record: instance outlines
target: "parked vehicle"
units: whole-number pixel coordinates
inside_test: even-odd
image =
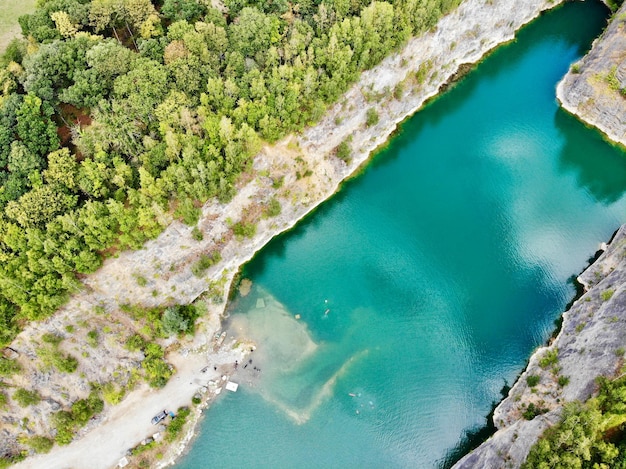
[[[155,425],[159,423],[169,415],[167,410],[163,410],[163,411],[156,415],[152,418],[151,423]]]

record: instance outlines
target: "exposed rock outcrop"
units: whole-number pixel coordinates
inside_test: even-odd
[[[488,440],[457,463],[454,468],[516,468],[522,464],[532,446],[546,428],[558,421],[563,403],[576,400],[586,401],[596,389],[595,380],[597,376],[614,376],[623,363],[623,348],[626,343],[626,225],[622,225],[606,251],[578,279],[587,291],[563,316],[562,328],[555,340],[548,346],[540,348],[532,355],[527,368],[510,391],[508,396],[494,411],[494,423],[499,430]],[[528,420],[522,414],[532,417],[528,410],[531,404],[545,413]],[[527,384],[530,376],[539,376],[539,383],[532,388]]]
[[[596,40],[590,53],[573,65],[557,88],[557,98],[566,110],[576,115],[585,122],[599,129],[613,141],[626,145],[626,2],[615,15],[609,26],[601,37]]]

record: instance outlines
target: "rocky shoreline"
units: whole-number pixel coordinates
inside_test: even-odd
[[[518,468],[525,460],[531,447],[546,429],[558,421],[564,403],[576,400],[585,401],[596,391],[595,379],[599,376],[615,376],[623,365],[623,347],[626,341],[626,225],[622,225],[605,252],[577,278],[586,291],[563,315],[563,323],[557,338],[546,347],[541,347],[532,355],[526,368],[506,397],[495,409],[493,419],[498,431],[485,442],[454,465],[455,469],[480,467],[499,468]],[[573,66],[557,87],[557,97],[562,106],[584,122],[596,128],[612,141],[626,146],[626,26],[626,4],[619,10],[602,36],[596,40],[590,53]],[[522,414],[532,405],[546,412],[527,421]],[[539,376],[540,382],[533,390],[527,383],[528,376]],[[544,366],[550,353],[557,358],[555,366]]]
[[[84,280],[85,288],[52,318],[30,326],[18,336],[12,347],[20,352],[20,362],[26,371],[20,380],[33,382],[55,394],[56,402],[65,407],[88,392],[89,381],[101,381],[114,372],[111,363],[127,363],[130,368],[138,360],[114,340],[127,329],[129,320],[119,308],[125,303],[152,306],[171,303],[187,303],[203,295],[209,312],[201,321],[196,336],[178,344],[174,339],[162,344],[169,347],[168,360],[176,366],[177,372],[166,389],[157,391],[142,385],[130,393],[119,406],[106,408],[101,418],[84,436],[65,447],[55,447],[49,454],[34,456],[15,467],[114,467],[126,450],[150,432],[150,421],[140,414],[147,400],[174,408],[185,400],[189,402],[195,390],[207,380],[199,371],[217,360],[209,344],[219,329],[230,285],[239,268],[276,235],[289,229],[337,191],[342,181],[354,174],[378,147],[384,144],[399,123],[415,112],[458,72],[460,65],[477,62],[493,48],[514,38],[515,31],[547,9],[555,7],[560,1],[535,0],[510,2],[503,0],[466,0],[457,10],[443,18],[432,32],[410,41],[405,48],[362,76],[358,81],[317,125],[262,151],[255,159],[253,170],[239,188],[237,195],[227,205],[211,201],[204,207],[199,225],[204,237],[200,241],[192,237],[191,228],[174,221],[156,240],[148,242],[142,250],[122,253],[117,257],[107,260],[101,269]],[[93,324],[108,324],[110,339],[99,353],[80,363],[80,375],[70,377],[53,372],[42,379],[36,367],[35,346],[42,333],[49,331],[67,337],[67,326],[82,322]],[[193,275],[192,268],[202,254],[220,250],[222,260],[200,276]],[[232,224],[242,219],[254,221],[257,235],[241,239],[233,235]],[[181,444],[170,449],[158,463],[158,468],[172,464],[194,434],[192,429]],[[281,215],[271,218],[260,218],[258,208],[277,197],[282,207]],[[347,164],[334,156],[337,146],[350,137],[352,156]],[[369,108],[375,108],[379,116],[378,125],[366,126],[366,113]],[[43,424],[50,414],[50,408],[36,408],[38,421]],[[77,337],[66,350],[90,350]],[[107,441],[107,435],[117,435],[116,443]],[[195,413],[196,422],[201,413],[199,408]]]
[[[572,65],[569,71],[557,87],[557,98],[564,109],[580,118],[584,122],[598,129],[612,141],[626,146],[626,54],[626,3],[614,14],[611,22],[601,37],[595,41],[591,51],[577,63]]]

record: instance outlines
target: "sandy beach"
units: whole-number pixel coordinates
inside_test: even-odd
[[[50,453],[29,458],[15,468],[107,468],[116,466],[127,450],[156,431],[150,420],[159,411],[191,404],[191,397],[211,381],[224,383],[233,372],[235,360],[243,361],[251,345],[230,336],[215,351],[214,338],[221,330],[221,322],[230,286],[239,268],[276,235],[289,229],[339,189],[341,182],[357,172],[375,150],[385,143],[398,124],[416,111],[455,75],[461,65],[477,62],[497,45],[513,39],[515,31],[545,10],[561,3],[542,0],[517,1],[515,5],[503,0],[466,0],[456,11],[442,19],[434,31],[410,41],[404,49],[364,74],[336,105],[330,108],[320,122],[297,137],[292,136],[272,146],[266,146],[255,158],[253,171],[245,176],[236,196],[227,205],[212,201],[205,205],[199,225],[205,237],[200,242],[192,238],[191,228],[175,221],[155,240],[149,242],[139,251],[121,253],[117,258],[108,259],[100,270],[84,280],[85,288],[54,316],[44,322],[30,325],[15,341],[14,346],[21,354],[20,362],[27,371],[21,379],[29,380],[44,389],[56,386],[74,390],[67,400],[85,396],[89,381],[104,380],[115,364],[134,360],[117,339],[132,325],[119,306],[123,304],[154,306],[170,302],[187,303],[201,297],[207,305],[207,312],[199,321],[196,335],[176,343],[175,338],[164,342],[169,352],[166,359],[176,368],[176,373],[164,389],[154,390],[143,384],[132,390],[118,406],[107,406],[102,414],[81,431],[80,438],[65,447],[54,447]],[[35,356],[34,347],[41,332],[58,332],[79,321],[104,324],[105,318],[111,330],[105,351],[80,361],[81,376],[54,375],[41,379],[30,357]],[[199,278],[191,274],[191,267],[201,254],[220,249],[222,260]],[[250,218],[257,223],[257,234],[251,238],[237,239],[230,228],[233,221]],[[193,436],[193,427],[179,444],[169,448],[156,467],[163,467],[173,463]],[[276,218],[261,218],[259,208],[274,196],[281,202],[282,212]],[[352,140],[352,158],[348,165],[334,156],[335,148],[349,136]],[[366,111],[375,107],[379,115],[378,125],[366,126]],[[405,90],[395,97],[393,91],[402,82]],[[196,423],[203,410],[199,407],[192,415]],[[208,390],[203,399],[210,403],[214,396]],[[79,339],[67,348],[82,349]],[[146,280],[141,287],[136,280],[140,277]],[[297,172],[311,175],[298,178]],[[281,188],[274,181],[283,180]],[[42,422],[48,417],[42,412]]]

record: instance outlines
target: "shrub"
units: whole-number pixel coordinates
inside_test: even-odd
[[[73,418],[71,412],[65,411],[60,411],[52,414],[51,418],[52,426],[56,429],[55,441],[60,445],[66,445],[70,443],[74,436],[74,429]]]
[[[540,367],[545,369],[546,368],[552,365],[556,365],[558,362],[558,350],[559,349],[555,348],[547,351],[539,361],[539,363]]]
[[[98,344],[98,338],[99,336],[97,330],[92,330],[87,333],[87,340],[88,344],[92,347],[96,347]]]
[[[5,409],[3,408],[7,407],[8,401],[8,397],[4,392],[0,392],[0,410]]]
[[[394,89],[394,98],[398,100],[399,100],[402,98],[404,91],[404,85],[401,81],[400,83],[398,83]]]
[[[198,315],[195,305],[177,305],[166,308],[161,319],[163,332],[168,336],[181,333],[193,333],[195,321],[197,319]]]
[[[37,349],[37,353],[38,355],[46,366],[53,366],[61,372],[70,373],[75,372],[78,366],[78,361],[74,356],[64,354],[59,350],[58,345],[62,339],[60,337],[53,334],[45,334],[43,337],[43,341],[53,345],[49,346],[45,346]]]
[[[569,377],[565,376],[559,376],[558,380],[558,384],[560,387],[564,387],[565,386],[569,383],[570,379]]]
[[[195,225],[191,232],[191,235],[194,240],[199,241],[201,241],[205,238],[201,230],[196,226]]]
[[[67,373],[72,373],[77,370],[78,364],[78,360],[74,357],[70,355],[62,355],[61,353],[57,353],[54,357],[54,365],[59,371]]]
[[[85,399],[81,399],[73,403],[71,407],[71,412],[75,423],[79,426],[84,426],[89,420],[93,416],[99,413],[103,410],[104,404],[103,400],[99,397],[97,392],[93,392]]]
[[[601,293],[601,297],[602,301],[607,301],[613,296],[614,292],[614,290],[610,289],[608,290],[606,290]]]
[[[0,376],[4,377],[8,377],[14,374],[20,372],[21,368],[18,362],[12,359],[0,358]]]
[[[367,110],[366,117],[366,126],[369,127],[373,125],[376,125],[379,121],[379,117],[378,113],[375,108],[370,108]]]
[[[202,254],[197,262],[193,265],[191,269],[193,274],[197,277],[201,277],[210,267],[217,263],[221,260],[221,256],[220,252],[216,250],[208,254]]]
[[[173,374],[173,369],[164,359],[164,353],[162,348],[158,344],[152,343],[148,343],[145,348],[144,352],[146,357],[142,363],[142,367],[145,371],[149,385],[156,388],[162,388]]]
[[[539,382],[540,381],[540,377],[537,375],[528,375],[526,379],[528,386],[532,387],[536,386]]]
[[[126,341],[125,346],[129,351],[138,351],[142,349],[146,346],[146,342],[143,337],[138,334],[131,335]]]
[[[28,439],[26,443],[38,453],[48,453],[52,448],[54,444],[53,440],[49,438],[42,436],[35,436]]]
[[[249,238],[253,236],[256,232],[256,224],[252,222],[241,221],[234,224],[232,228],[235,235],[239,238]]]
[[[265,211],[265,215],[269,217],[273,217],[277,216],[281,213],[282,209],[280,202],[275,198],[272,198],[269,202],[267,206]]]
[[[23,388],[19,388],[13,395],[13,399],[17,402],[19,406],[24,407],[37,404],[41,401],[40,395],[35,391],[30,391]]]
[[[337,148],[336,152],[336,156],[340,159],[346,162],[350,161],[351,155],[351,150],[350,146],[348,142],[344,140],[344,141],[341,142]]]
[[[531,420],[538,415],[548,412],[546,411],[548,410],[535,405],[534,403],[530,403],[526,409],[522,412],[522,416],[527,420]]]
[[[61,336],[51,333],[45,333],[42,337],[43,342],[51,344],[55,346],[60,344],[61,343],[63,339]]]
[[[88,422],[90,418],[99,413],[103,410],[104,403],[96,391],[92,391],[88,397],[77,401],[72,404],[70,411],[62,411],[52,414],[51,419],[52,424],[57,432],[55,440],[58,444],[63,445],[69,444],[72,440],[77,430]]]
[[[112,382],[107,382],[102,389],[104,401],[112,405],[116,405],[121,402],[125,395],[126,391],[123,387],[119,388]]]
[[[158,445],[158,441],[154,440],[146,444],[140,444],[131,450],[132,456],[136,456],[141,454],[154,448]],[[141,463],[147,463],[148,461],[146,459],[142,459],[137,466],[142,467],[149,467],[149,463],[146,465]]]
[[[428,74],[432,68],[432,62],[429,60],[423,63],[422,63],[418,69],[415,74],[415,78],[418,84],[422,84],[424,83],[426,79]]]
[[[175,417],[167,427],[165,439],[169,442],[174,441],[178,437],[182,430],[185,424],[190,413],[190,409],[186,407],[178,408],[178,411]]]
[[[18,452],[20,453],[8,454],[4,456],[0,456],[0,469],[4,469],[9,467],[12,465],[24,460],[27,457],[26,452]]]

